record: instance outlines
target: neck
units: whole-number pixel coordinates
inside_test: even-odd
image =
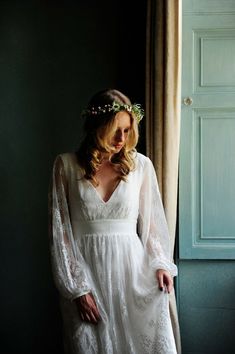
[[[105,162],[110,161],[110,160],[113,155],[114,154],[108,153],[102,153],[101,158],[102,162]]]

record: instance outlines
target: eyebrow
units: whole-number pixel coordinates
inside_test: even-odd
[[[130,129],[131,127],[132,126],[127,126],[123,128],[121,127],[117,127],[116,130],[121,129]]]

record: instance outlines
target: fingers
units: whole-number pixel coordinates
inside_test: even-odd
[[[80,315],[82,321],[88,322],[94,324],[98,324],[98,321],[92,312],[88,313],[89,312],[81,312]]]
[[[91,293],[84,295],[76,299],[76,301],[80,315],[82,321],[89,322],[89,323],[98,324],[98,322],[100,319],[100,315],[96,304],[94,298]]]
[[[173,280],[170,274],[167,271],[160,269],[157,272],[157,278],[159,286],[159,288],[162,292],[164,290],[165,292],[170,293],[173,289]]]
[[[89,311],[82,311],[80,312],[80,316],[82,321],[89,322],[94,324],[98,324],[99,319],[100,321],[100,316],[98,316],[91,310]]]
[[[157,275],[159,287],[159,288],[162,292],[164,289],[163,274],[162,272],[158,272],[160,273]]]
[[[90,316],[90,320],[94,323],[98,323],[99,319],[99,317],[92,312],[91,312]]]
[[[94,298],[92,294],[91,295],[91,305],[93,313],[97,320],[98,320],[100,319],[100,315],[98,309]]]
[[[170,277],[169,282],[167,286],[167,288],[168,294],[169,292],[170,294],[173,289],[173,282],[172,277]]]

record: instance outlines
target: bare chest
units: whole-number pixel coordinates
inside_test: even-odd
[[[104,167],[99,170],[96,175],[96,179],[99,184],[96,188],[96,189],[100,196],[105,202],[109,200],[115,190],[119,184],[120,182],[120,178],[118,174],[113,168],[104,166]]]

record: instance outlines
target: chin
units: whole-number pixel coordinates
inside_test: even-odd
[[[122,150],[123,146],[119,147],[115,147],[115,151],[118,152],[120,152]]]

